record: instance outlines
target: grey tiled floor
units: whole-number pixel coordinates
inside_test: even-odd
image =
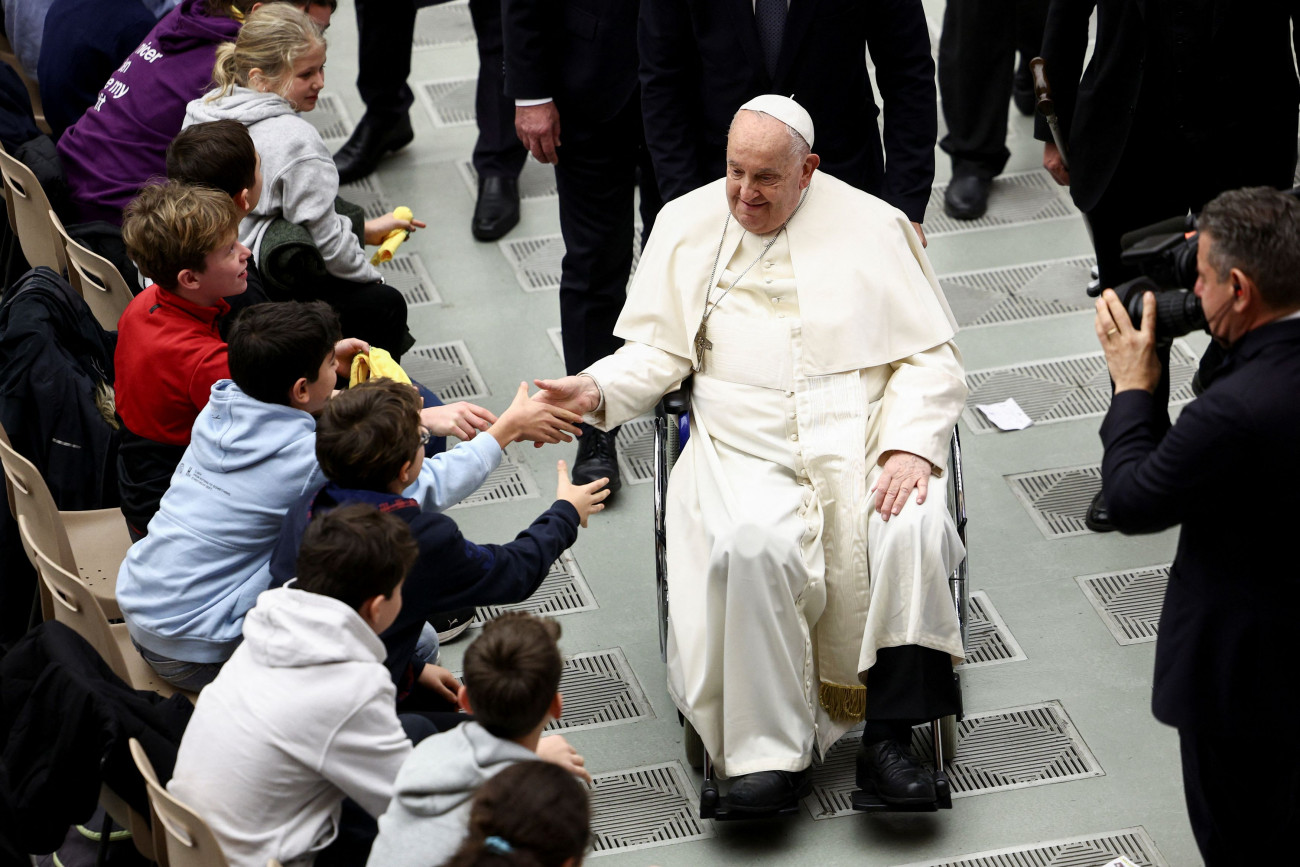
[[[790,864],[883,865],[951,863],[981,853],[980,864],[1104,864],[1122,849],[1141,863],[1198,864],[1182,801],[1176,735],[1153,720],[1148,709],[1153,643],[1128,637],[1118,624],[1148,617],[1161,565],[1172,559],[1174,533],[1137,538],[1080,534],[1049,537],[1010,482],[1015,477],[1099,463],[1098,418],[1085,407],[1017,433],[965,431],[971,576],[990,615],[982,634],[1007,631],[1011,641],[962,676],[973,745],[994,750],[1004,737],[1010,754],[1033,752],[1015,739],[1029,729],[1047,729],[1065,752],[1059,781],[1025,785],[998,755],[971,752],[970,792],[942,814],[851,815],[819,821],[814,797],[800,816],[767,826],[718,825],[693,818],[685,796],[700,780],[685,764],[676,713],[666,694],[654,618],[650,485],[625,485],[615,506],[592,521],[539,600],[564,626],[563,648],[578,660],[565,683],[582,696],[582,722],[564,733],[588,759],[602,810],[596,863],[615,865]],[[401,250],[410,256],[397,282],[412,294],[411,321],[431,376],[499,412],[523,379],[563,374],[553,334],[559,325],[557,292],[518,277],[505,245],[476,243],[468,232],[473,203],[466,165],[476,131],[464,114],[477,62],[462,1],[422,12],[412,77],[416,143],[384,163],[373,186],[353,192],[378,206],[408,205],[431,224]],[[1082,221],[1065,194],[1042,173],[1030,121],[1013,114],[1007,139],[1013,154],[990,217],[971,227],[943,218],[937,191],[925,224],[932,229],[929,253],[967,329],[957,338],[969,371],[990,371],[1088,355],[1098,351],[1078,278],[1092,252]],[[514,448],[511,463],[480,503],[453,512],[470,539],[505,542],[550,503],[556,458],[571,458],[573,447]],[[364,111],[354,87],[356,40],[350,4],[344,4],[330,33],[328,133],[340,137]],[[546,168],[529,165],[521,223],[505,240],[547,239],[560,231]],[[458,668],[463,641],[447,648],[447,664]],[[925,0],[933,23],[942,19],[941,0]],[[937,186],[947,181],[948,160],[939,152]],[[1155,572],[1131,589],[1133,572]],[[1010,851],[1045,846],[1036,856]],[[559,267],[553,254],[537,267]],[[1045,767],[1059,759],[1034,753]]]

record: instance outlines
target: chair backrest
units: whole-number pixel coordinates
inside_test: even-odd
[[[133,296],[125,280],[113,263],[85,247],[71,237],[52,209],[48,214],[50,222],[61,241],[67,258],[69,283],[83,298],[101,326],[108,331],[117,331],[119,320]]]
[[[100,791],[100,804],[113,820],[131,833],[133,843],[137,851],[148,861],[155,862],[154,833],[150,818],[139,813],[114,791],[103,784]]]
[[[16,520],[27,519],[27,533],[21,535],[24,549],[33,566],[39,569],[37,558],[29,541],[46,552],[65,571],[75,574],[79,570],[60,514],[46,483],[37,469],[31,462],[14,450],[6,437],[0,439],[0,462],[3,466],[8,487],[12,496],[11,511]],[[45,584],[40,582],[43,618],[50,619],[54,613]]]
[[[16,517],[16,513],[15,494],[13,486],[6,475],[5,480],[6,496],[10,515]],[[4,425],[0,425],[0,444],[12,451],[12,444],[3,426]]]
[[[9,218],[12,229],[19,239],[24,256],[32,267],[44,265],[61,274],[68,270],[61,240],[49,222],[50,203],[38,180],[29,168],[19,160],[0,150],[0,174],[3,178]]]
[[[140,742],[132,737],[128,742],[136,767],[144,778],[155,821],[164,830],[166,855],[169,867],[228,867],[228,863],[221,851],[218,843],[210,828],[193,810],[170,794],[161,784],[153,767]]]
[[[55,619],[79,634],[96,650],[117,676],[127,683],[131,683],[131,675],[104,611],[87,586],[74,575],[54,562],[45,551],[29,534],[30,523],[24,516],[20,516],[18,522],[20,534],[24,536],[25,544],[35,555],[38,574],[51,595]]]

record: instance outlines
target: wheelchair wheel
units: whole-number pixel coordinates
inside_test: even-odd
[[[683,742],[686,759],[691,768],[698,771],[702,770],[704,765],[704,746],[700,737],[689,721],[683,721]]]
[[[954,714],[940,718],[940,737],[942,745],[945,763],[951,763],[956,756],[957,748],[958,720]]]

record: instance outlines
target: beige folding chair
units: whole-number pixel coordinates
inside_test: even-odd
[[[55,212],[50,210],[48,217],[64,248],[68,265],[68,278],[71,285],[84,299],[103,329],[116,332],[120,318],[133,296],[125,280],[113,263],[88,249],[69,236]]]
[[[228,867],[228,863],[211,829],[193,810],[170,794],[160,782],[150,760],[137,738],[130,738],[129,745],[137,768],[144,777],[156,829],[161,828],[163,841],[155,840],[157,853],[165,853],[167,867]]]
[[[129,831],[136,849],[147,861],[157,862],[153,836],[154,832],[150,818],[139,813],[114,791],[106,786],[101,786],[99,803],[117,825]]]
[[[0,33],[0,61],[5,63],[12,67],[24,85],[30,98],[37,127],[46,134],[52,134],[52,129],[47,122],[41,101],[38,83],[31,78],[23,68],[12,48],[11,44],[4,35]]]
[[[0,174],[4,181],[6,204],[10,225],[19,240],[24,256],[32,267],[47,266],[61,274],[68,271],[62,241],[49,221],[50,203],[38,180],[29,168],[20,161],[0,149]]]
[[[178,692],[194,697],[168,684],[154,671],[135,648],[124,623],[109,623],[99,603],[82,582],[57,564],[30,535],[31,524],[25,516],[19,516],[18,521],[20,535],[24,537],[24,545],[35,554],[37,571],[52,600],[55,619],[77,632],[95,649],[114,672],[134,689],[154,691],[165,697]]]
[[[27,517],[31,537],[64,570],[73,575],[79,575],[81,582],[97,600],[108,617],[115,620],[122,617],[115,596],[117,574],[131,543],[125,519],[118,508],[91,510],[58,511],[47,485],[34,465],[12,448],[7,436],[0,436],[0,459],[12,496],[12,513],[16,518]],[[43,584],[41,593],[43,618],[50,619],[54,612]],[[37,566],[34,551],[24,541],[24,547],[33,564]]]

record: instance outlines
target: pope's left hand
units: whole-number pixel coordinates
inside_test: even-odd
[[[923,248],[927,248],[928,243],[921,223],[913,221],[911,224],[916,232],[921,242]]]
[[[335,343],[336,371],[337,375],[347,380],[351,378],[351,367],[354,357],[359,353],[369,353],[370,347],[368,343],[357,338],[345,338]]]
[[[871,492],[875,494],[875,508],[885,522],[900,512],[915,490],[918,505],[925,501],[933,466],[928,460],[914,454],[902,451],[892,451],[884,462],[881,474]]]
[[[431,664],[425,664],[416,681],[423,687],[431,690],[454,705],[457,701],[457,693],[461,685],[452,672],[440,666]]]

